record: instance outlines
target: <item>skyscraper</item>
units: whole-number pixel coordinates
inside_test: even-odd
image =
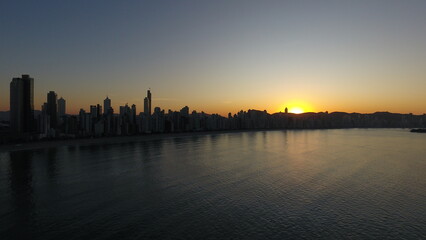
[[[35,125],[34,116],[34,104],[33,100],[34,90],[34,79],[27,75],[22,75],[22,78],[13,78],[10,84],[10,121],[11,129],[15,136],[20,136],[21,134],[33,132],[35,130],[34,125]]]
[[[98,118],[98,109],[96,105],[90,105],[90,116],[92,119],[97,118]]]
[[[152,112],[152,110],[151,112],[152,108],[152,101],[151,94],[150,90],[147,90],[148,106],[149,107],[148,110],[150,116]]]
[[[183,107],[180,111],[180,112],[182,115],[183,116],[188,117],[189,115],[189,108],[190,107],[187,106]]]
[[[151,115],[149,113],[149,101],[147,97],[145,97],[144,100],[144,114],[147,116]]]
[[[111,101],[108,97],[108,95],[104,101],[104,106],[103,104],[104,110],[104,114],[106,114],[110,111],[111,105]]]
[[[102,116],[102,106],[99,104],[96,105],[97,116],[98,118]]]
[[[58,111],[59,117],[61,117],[65,115],[66,113],[66,101],[61,97],[58,101]]]
[[[50,91],[47,95],[47,114],[50,118],[50,127],[54,129],[57,127],[57,117],[58,119],[57,112],[57,95],[54,91]]]
[[[147,97],[144,98],[144,111],[145,115],[150,116],[151,116],[151,112],[152,108],[151,109],[152,103],[151,93],[150,90],[147,90]]]

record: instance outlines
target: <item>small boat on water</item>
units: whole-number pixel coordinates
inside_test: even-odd
[[[426,129],[411,129],[411,132],[422,133],[426,133]]]

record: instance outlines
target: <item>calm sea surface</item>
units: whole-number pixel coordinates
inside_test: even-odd
[[[259,239],[296,239],[341,238],[360,239],[385,238],[426,239],[426,134],[411,133],[401,129],[353,129],[349,130],[319,130],[244,132],[201,135],[185,137],[176,137],[127,143],[84,146],[68,146],[16,152],[0,152],[0,239]]]

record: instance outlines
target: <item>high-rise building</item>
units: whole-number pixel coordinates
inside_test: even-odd
[[[133,124],[137,123],[136,122],[136,110],[137,112],[136,107],[136,105],[134,104],[132,104],[131,109],[130,122]]]
[[[188,117],[189,115],[189,108],[190,107],[187,106],[183,107],[180,111],[180,112],[182,115],[183,116]]]
[[[151,112],[152,108],[151,109],[152,105],[152,96],[150,90],[147,90],[147,97],[144,98],[144,111],[145,115],[150,116],[151,116],[152,110]]]
[[[98,118],[102,116],[102,106],[99,104],[97,104],[96,107],[97,112],[97,116]]]
[[[120,116],[130,115],[130,108],[126,102],[125,106],[120,106],[120,113],[119,111]]]
[[[39,119],[40,119],[39,122],[38,132],[43,135],[46,136],[47,136],[48,132],[50,128],[50,123],[47,114],[47,103],[44,103],[41,107],[41,113]]]
[[[148,116],[150,115],[149,110],[149,101],[147,97],[145,97],[144,100],[144,113],[147,117]]]
[[[10,123],[11,129],[16,136],[26,133],[30,133],[35,130],[34,111],[34,103],[33,99],[34,91],[34,79],[27,75],[22,75],[22,78],[13,78],[10,84]]]
[[[152,112],[152,110],[151,112],[152,108],[152,98],[150,90],[147,90],[148,106],[148,111],[150,116]]]
[[[54,91],[50,91],[47,95],[47,115],[49,116],[50,120],[50,127],[54,129],[57,127],[57,121],[58,117],[57,112],[57,95]]]
[[[104,110],[104,114],[108,114],[110,110],[111,106],[111,101],[108,97],[108,95],[104,101],[104,105],[103,106]]]
[[[90,116],[93,120],[93,118],[98,118],[98,110],[97,105],[90,105]]]
[[[58,113],[59,117],[61,117],[65,115],[66,113],[66,101],[61,97],[58,101]]]

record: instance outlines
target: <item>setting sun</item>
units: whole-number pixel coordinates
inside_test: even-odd
[[[288,113],[299,114],[309,112],[313,112],[314,108],[310,104],[305,101],[299,100],[291,100],[289,101],[285,101],[286,103],[281,105],[279,109],[280,112],[284,112],[286,108],[288,109]]]
[[[298,107],[291,107],[289,110],[290,113],[300,114],[305,112],[304,111],[302,108]]]

